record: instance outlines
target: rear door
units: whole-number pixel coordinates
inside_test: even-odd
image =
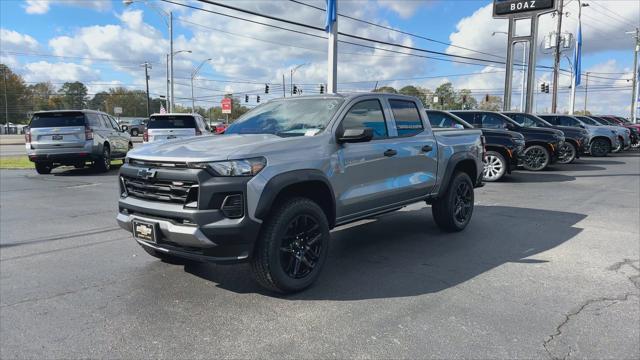
[[[437,163],[437,145],[434,137],[429,127],[425,125],[424,115],[420,113],[419,107],[414,100],[387,98],[387,100],[393,121],[391,126],[396,131],[391,131],[392,137],[395,141],[394,148],[398,153],[393,157],[392,165],[393,183],[398,192],[398,197],[403,201],[409,200],[424,196],[436,185]]]
[[[33,116],[29,126],[32,141],[31,145],[33,149],[59,149],[63,148],[71,150],[83,148],[85,143],[85,115],[81,112],[49,112],[45,113],[37,113]]]
[[[103,116],[109,123],[111,127],[112,131],[112,135],[113,141],[117,143],[117,148],[118,154],[123,155],[127,153],[128,147],[128,139],[126,136],[127,133],[122,131],[114,118],[108,115],[103,114]]]
[[[169,140],[195,136],[197,124],[196,119],[191,115],[157,115],[150,118],[147,126],[149,138],[149,142],[156,141]]]

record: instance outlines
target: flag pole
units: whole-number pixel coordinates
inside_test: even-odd
[[[327,15],[326,30],[328,33],[328,70],[327,93],[337,93],[337,54],[338,50],[337,43],[338,29],[337,12],[338,14],[337,5],[337,0],[327,0]]]
[[[583,6],[582,2],[578,0],[578,27],[577,31],[575,47],[574,52],[573,74],[572,79],[571,95],[569,112],[570,116],[574,114],[575,108],[576,95],[577,87],[581,82],[581,52],[582,42],[581,19],[581,10]]]

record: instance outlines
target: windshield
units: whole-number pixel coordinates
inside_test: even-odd
[[[323,131],[344,100],[340,98],[329,98],[325,99],[309,98],[307,99],[275,100],[257,107],[239,118],[226,129],[225,134],[274,134],[280,136],[313,136]]]
[[[66,127],[85,126],[85,118],[83,113],[79,112],[62,112],[58,113],[48,113],[34,114],[30,123],[29,127],[32,128],[57,127]]]
[[[591,117],[592,119],[601,124],[606,125],[617,125],[617,124],[605,118],[599,117]]]
[[[152,129],[162,129],[185,128],[196,128],[195,120],[193,116],[187,115],[161,115],[159,116],[152,116],[147,124],[147,128]]]

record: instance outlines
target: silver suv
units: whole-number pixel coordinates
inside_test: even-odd
[[[167,261],[193,260],[217,262],[250,262],[257,280],[268,289],[280,292],[299,291],[311,285],[318,276],[327,257],[330,228],[400,209],[409,204],[421,202],[432,204],[433,221],[445,231],[461,231],[468,225],[473,212],[474,187],[482,186],[484,145],[480,129],[466,129],[435,133],[431,129],[425,110],[418,99],[401,95],[376,93],[344,96],[337,94],[273,100],[254,108],[230,125],[224,135],[193,137],[186,139],[148,144],[132,151],[120,172],[120,191],[118,224],[133,234],[138,243],[151,255]]]
[[[25,133],[25,146],[29,160],[35,163],[36,170],[40,174],[49,174],[55,166],[66,165],[72,165],[78,168],[84,167],[87,162],[91,162],[97,170],[105,172],[109,170],[113,159],[123,159],[132,147],[130,135],[120,129],[115,119],[108,114],[92,110],[65,110],[61,111],[45,111],[37,112],[33,115],[28,128]]]
[[[136,137],[144,133],[146,126],[146,119],[122,119],[119,124],[123,131],[128,131],[132,137]]]
[[[155,114],[151,115],[143,135],[143,142],[149,142],[170,140],[202,135],[210,135],[209,127],[204,119],[200,114],[170,113],[168,114]]]

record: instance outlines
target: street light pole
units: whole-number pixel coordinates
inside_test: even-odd
[[[192,53],[192,51],[190,50],[179,50],[170,54],[166,54],[166,64],[167,68],[166,73],[166,85],[167,109],[165,109],[169,112],[174,112],[170,109],[172,109],[173,99],[170,100],[169,96],[170,94],[170,86],[173,82],[172,78],[170,78],[170,62],[169,58],[173,59],[173,55],[174,56],[180,53]]]
[[[307,63],[303,63],[305,64],[300,64],[292,68],[290,74],[290,88],[291,96],[293,96],[293,76],[296,71],[301,67],[306,65],[310,65]]]
[[[557,16],[558,18],[557,22],[556,35],[554,58],[553,80],[552,89],[552,99],[551,112],[556,114],[557,110],[558,84],[559,72],[560,61],[561,53],[560,49],[561,43],[561,36],[563,12],[563,0],[559,1]]]
[[[632,86],[632,100],[631,104],[630,121],[633,123],[637,123],[638,113],[637,115],[638,101],[638,79],[640,72],[638,65],[638,54],[640,50],[640,28],[636,27],[635,32],[627,32],[627,34],[634,34],[635,40],[634,58]]]
[[[194,85],[194,79],[197,74],[201,69],[207,61],[211,61],[212,60],[210,57],[209,59],[203,60],[195,69],[192,73],[191,76],[191,88],[192,108],[192,114],[195,113],[195,106]]]
[[[575,109],[576,94],[577,88],[576,80],[581,74],[578,72],[577,74],[575,70],[573,72],[570,102],[569,114],[573,116]],[[580,62],[579,56],[582,56],[578,52],[581,40],[581,34],[576,34],[575,39],[575,49],[574,49],[576,56],[574,59],[573,67],[577,69]],[[578,0],[578,31],[581,32],[581,11],[582,7],[588,7],[589,5]]]
[[[146,91],[147,114],[147,118],[149,118],[151,112],[150,111],[150,105],[149,86],[149,80],[148,69],[152,68],[150,64],[147,61],[140,66],[144,66],[145,70]]]
[[[584,105],[584,114],[582,115],[587,115],[587,108],[588,94],[589,76],[590,72],[586,72],[585,92]]]

